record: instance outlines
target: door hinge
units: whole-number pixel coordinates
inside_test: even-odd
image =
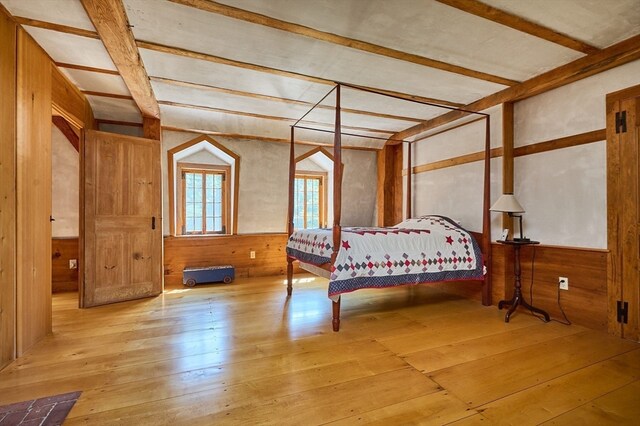
[[[617,302],[617,322],[627,324],[628,322],[628,302],[624,302],[620,300],[618,301]]]
[[[616,134],[622,133],[626,133],[627,129],[626,116],[626,111],[622,111],[620,112],[616,112],[615,117],[615,122]]]

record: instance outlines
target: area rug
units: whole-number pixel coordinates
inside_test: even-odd
[[[79,397],[82,392],[78,391],[31,400],[0,406],[0,426],[48,426],[61,425],[68,414]]]

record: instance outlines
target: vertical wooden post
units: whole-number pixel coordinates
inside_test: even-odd
[[[406,209],[406,220],[412,217],[412,142],[407,142],[408,146],[407,157],[407,176]]]
[[[341,213],[342,167],[338,166],[342,164],[341,155],[341,108],[340,104],[341,98],[341,87],[338,83],[336,90],[336,108],[334,140],[334,165],[333,169],[334,177],[333,181],[334,189],[334,212],[333,235],[333,252],[331,258],[331,264],[334,265],[341,245]],[[340,298],[338,301],[334,302],[332,308],[333,314],[332,325],[335,332],[339,331],[340,321]]]
[[[514,149],[514,105],[511,101],[503,104],[502,121],[502,138],[503,154],[502,158],[503,178],[503,182],[502,189],[504,194],[514,194],[514,157],[513,153]],[[509,234],[513,236],[513,220],[507,213],[503,213],[502,218],[502,229],[509,229]]]
[[[161,123],[159,118],[151,117],[143,117],[143,134],[144,138],[158,140],[162,140],[161,137],[162,132],[161,127]]]
[[[288,205],[288,225],[287,229],[288,237],[292,235],[294,228],[294,199],[295,177],[295,171],[296,167],[295,160],[295,127],[291,126],[290,142],[289,171],[289,182]],[[287,255],[287,295],[291,297],[292,291],[293,269],[293,258]]]
[[[483,305],[488,306],[492,304],[491,265],[491,231],[490,200],[491,196],[490,185],[490,172],[491,152],[490,129],[490,116],[485,116],[485,129],[484,184],[483,213],[483,237],[482,246],[484,261],[486,269],[486,273],[482,290],[482,301]]]

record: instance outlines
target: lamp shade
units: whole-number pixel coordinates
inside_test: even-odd
[[[525,211],[513,194],[503,194],[494,204],[490,209],[492,211],[502,212],[509,213],[524,213]]]

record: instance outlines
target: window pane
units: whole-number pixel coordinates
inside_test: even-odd
[[[194,174],[192,173],[185,173],[185,175],[186,183],[187,187],[193,187],[194,183]]]
[[[208,232],[213,231],[217,231],[217,229],[214,229],[214,222],[213,218],[209,217],[207,217],[206,222],[206,227]]]
[[[200,173],[196,173],[198,174],[194,174],[194,187],[202,189],[203,179],[203,175]]]
[[[215,231],[221,231],[222,229],[222,225],[221,218],[215,218],[214,221],[214,227]]]
[[[213,188],[212,188],[208,186],[207,187],[205,191],[206,195],[206,202],[213,202]]]
[[[194,200],[197,202],[201,202],[202,200],[202,188],[200,187],[201,188],[196,188],[194,191]]]
[[[192,218],[187,218],[185,228],[186,232],[193,232],[194,230],[194,219]]]
[[[214,184],[215,188],[221,188],[222,186],[222,175],[220,174],[218,174],[214,176]]]
[[[197,232],[201,232],[203,231],[202,226],[202,218],[200,217],[196,218],[195,218],[194,222],[193,231]]]
[[[206,216],[209,217],[213,217],[214,215],[214,204],[212,203],[206,203]]]
[[[189,188],[187,188],[185,189],[185,193],[186,201],[187,203],[195,201],[194,198],[194,193],[193,189]]]
[[[206,177],[206,187],[208,188],[212,188],[213,186],[214,179],[214,175],[210,174],[207,174]]]
[[[219,217],[222,215],[222,204],[220,203],[216,203],[215,202],[214,207],[213,215]]]
[[[221,201],[222,199],[222,189],[220,188],[216,188],[214,192],[215,201]]]

